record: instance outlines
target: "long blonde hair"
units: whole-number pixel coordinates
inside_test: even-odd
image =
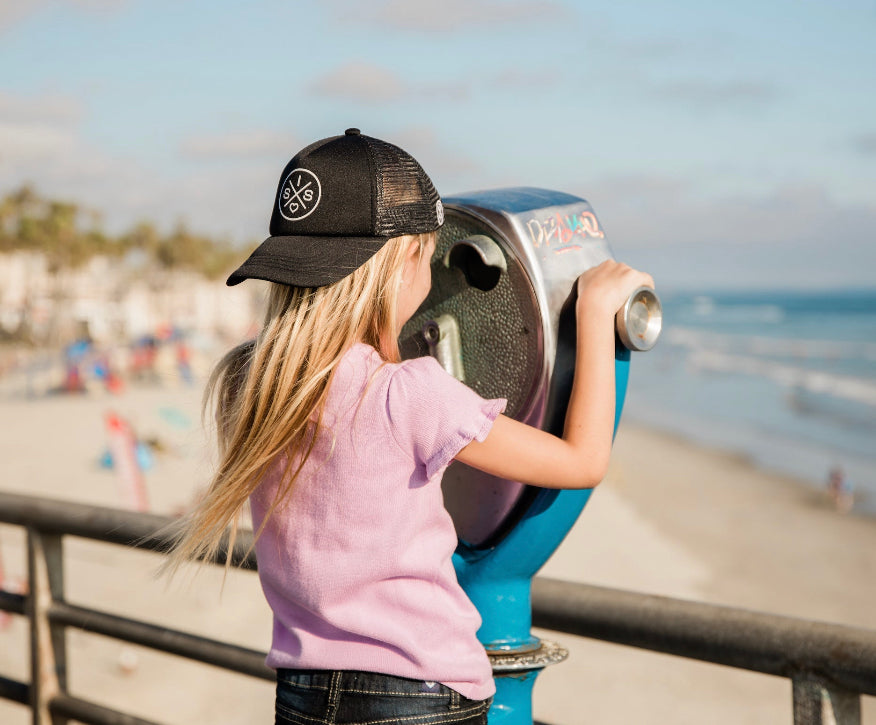
[[[219,456],[219,465],[203,498],[186,518],[160,571],[173,575],[183,561],[194,559],[216,560],[222,547],[223,536],[230,526],[227,551],[232,552],[245,503],[276,460],[286,452],[295,464],[287,467],[265,522],[288,496],[322,429],[321,416],[333,373],[345,352],[358,341],[374,346],[385,361],[396,362],[400,359],[397,340],[398,294],[406,256],[412,242],[419,242],[421,255],[435,232],[391,238],[370,260],[344,279],[325,287],[301,288],[271,283],[263,326],[256,340],[243,343],[226,354],[212,372],[205,395],[205,410],[215,403]]]

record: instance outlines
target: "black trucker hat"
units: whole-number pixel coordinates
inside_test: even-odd
[[[270,235],[227,280],[229,287],[248,279],[259,279],[295,286],[316,287],[331,284],[347,276],[367,261],[392,237],[434,231],[445,221],[442,203],[430,179],[415,159],[397,146],[362,134],[352,127],[342,135],[321,140],[309,145],[292,158],[282,172],[270,221]]]

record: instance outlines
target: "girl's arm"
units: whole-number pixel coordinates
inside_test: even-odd
[[[635,289],[641,286],[653,286],[652,277],[609,259],[578,278],[577,323],[577,346],[574,379],[562,438],[502,415],[496,419],[490,432],[483,442],[471,441],[455,458],[466,464],[499,477],[534,485],[553,488],[593,488],[604,478],[608,466],[615,416],[615,315]]]

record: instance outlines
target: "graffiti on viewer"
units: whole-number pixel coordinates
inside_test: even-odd
[[[599,225],[597,218],[592,212],[585,211],[563,215],[556,213],[544,219],[533,218],[526,223],[526,228],[534,247],[548,246],[554,253],[559,253],[581,249],[580,238],[604,238],[604,234]]]

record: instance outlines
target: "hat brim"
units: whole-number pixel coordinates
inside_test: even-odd
[[[226,282],[227,286],[234,286],[247,279],[257,279],[300,287],[317,287],[329,285],[344,278],[360,267],[385,245],[389,237],[309,236],[272,236],[259,245],[242,265],[230,275]]]

